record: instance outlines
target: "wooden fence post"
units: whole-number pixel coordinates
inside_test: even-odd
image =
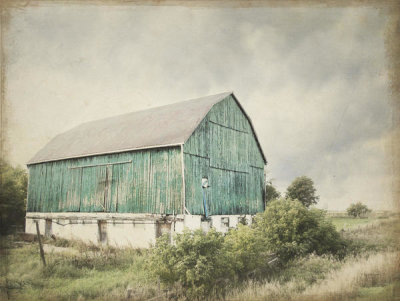
[[[38,240],[40,251],[40,255],[44,266],[46,266],[46,263],[44,253],[43,247],[41,241],[39,226],[37,219],[35,222],[36,224],[36,228]]]

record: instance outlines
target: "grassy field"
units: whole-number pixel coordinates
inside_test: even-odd
[[[132,289],[131,294],[139,294],[145,299],[155,295],[154,288],[149,283],[144,264],[146,256],[145,251],[130,249],[99,248],[95,246],[89,246],[78,242],[66,243],[62,241],[66,248],[50,248],[49,244],[55,242],[47,241],[45,247],[49,250],[46,254],[47,266],[43,266],[40,260],[37,243],[23,243],[16,241],[8,241],[7,254],[2,254],[3,260],[7,262],[7,273],[1,275],[1,287],[7,286],[7,291],[3,291],[2,298],[6,296],[12,300],[73,300],[102,299],[123,300],[128,290]]]
[[[62,240],[52,241],[45,241],[47,266],[43,267],[39,255],[37,242],[25,242],[15,237],[10,237],[6,240],[2,240],[0,280],[0,300],[127,300],[127,295],[131,296],[129,300],[165,300],[162,289],[155,280],[150,278],[145,265],[148,250],[101,248],[96,246]],[[278,271],[269,280],[259,281],[249,280],[239,287],[231,287],[227,300],[394,300],[395,296],[400,296],[400,259],[399,255],[400,237],[400,221],[396,217],[360,219],[350,219],[342,217],[331,217],[334,223],[344,236],[353,240],[357,256],[349,256],[340,261],[332,257],[311,255],[291,262],[287,267]]]
[[[370,224],[377,221],[377,218],[369,217],[371,218],[361,218],[341,217],[331,217],[330,219],[338,230],[345,230],[358,227],[361,226]]]
[[[373,224],[378,223],[382,220],[385,220],[391,217],[395,216],[394,213],[386,212],[371,213],[368,217],[358,218],[349,217],[345,212],[336,213],[328,212],[329,218],[338,230],[345,230],[357,228],[360,228],[364,226],[373,226]]]

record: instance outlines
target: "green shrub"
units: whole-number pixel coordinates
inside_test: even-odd
[[[344,256],[346,244],[337,231],[331,221],[326,218],[324,211],[316,209],[309,210],[297,200],[285,199],[273,200],[267,207],[265,212],[257,216],[253,227],[239,224],[237,229],[230,230],[225,236],[211,229],[207,234],[200,230],[194,232],[186,231],[175,236],[175,241],[172,245],[168,236],[164,236],[157,240],[156,246],[152,250],[148,262],[149,269],[154,278],[159,278],[162,283],[170,287],[175,286],[182,287],[185,298],[192,299],[209,297],[213,293],[223,293],[229,281],[236,279],[241,281],[253,276],[260,278],[271,278],[275,274],[280,273],[268,263],[277,255],[283,268],[290,260],[297,260],[297,257],[313,253],[317,255],[332,254]],[[304,271],[306,282],[313,282],[319,274],[324,273],[329,267],[325,268],[325,259],[310,260]]]
[[[15,168],[1,158],[0,160],[0,234],[6,234],[12,232],[18,228],[23,229],[25,220],[27,189],[27,183],[28,179],[26,171],[19,167]]]
[[[225,247],[231,254],[234,265],[234,269],[240,279],[244,279],[251,274],[255,276],[259,276],[268,272],[270,268],[268,265],[268,261],[272,259],[270,254],[265,246],[265,241],[261,235],[254,229],[248,226],[239,224],[237,229],[230,230],[225,237]]]
[[[360,202],[358,202],[350,205],[346,210],[348,215],[356,218],[359,217],[363,217],[368,216],[366,215],[372,211],[365,205]]]
[[[308,210],[300,201],[288,199],[280,199],[271,202],[267,207],[265,212],[256,216],[256,220],[255,227],[265,239],[266,247],[277,254],[282,261],[285,262],[295,257],[314,252],[319,255],[328,253],[341,255],[345,246],[344,242],[335,228],[331,221],[327,219],[323,210],[315,209]]]
[[[162,283],[171,286],[178,283],[182,288],[187,299],[192,299],[205,298],[215,291],[221,292],[233,277],[234,273],[232,265],[233,261],[224,245],[224,236],[212,229],[207,234],[200,230],[193,232],[186,230],[184,233],[175,235],[175,243],[170,245],[169,236],[163,236],[157,240],[156,244],[149,257],[148,264],[151,273],[155,278],[159,278]]]

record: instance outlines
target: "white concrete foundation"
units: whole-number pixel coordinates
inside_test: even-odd
[[[185,215],[169,216],[145,214],[122,214],[100,213],[27,213],[26,218],[26,233],[36,234],[36,221],[38,221],[41,235],[49,236],[53,235],[57,238],[75,239],[98,244],[106,244],[119,247],[147,248],[151,245],[155,243],[156,238],[163,233],[182,233],[185,228],[192,230],[200,229],[207,231],[212,228],[220,232],[225,233],[231,228],[236,228],[240,219],[245,217],[248,224],[251,224],[252,219],[251,215],[242,216],[236,215],[222,215],[212,216],[206,220],[200,215]]]

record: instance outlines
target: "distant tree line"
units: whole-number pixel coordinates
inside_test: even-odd
[[[314,183],[312,179],[306,176],[301,176],[294,179],[292,183],[288,186],[285,195],[285,199],[297,200],[303,204],[307,208],[318,203],[320,197],[316,195],[316,188],[314,187]],[[355,218],[366,217],[372,210],[367,207],[366,205],[361,202],[353,203],[346,209],[348,215]],[[265,189],[265,203],[267,204],[274,200],[281,198],[281,194],[272,183],[272,181],[267,181]]]

